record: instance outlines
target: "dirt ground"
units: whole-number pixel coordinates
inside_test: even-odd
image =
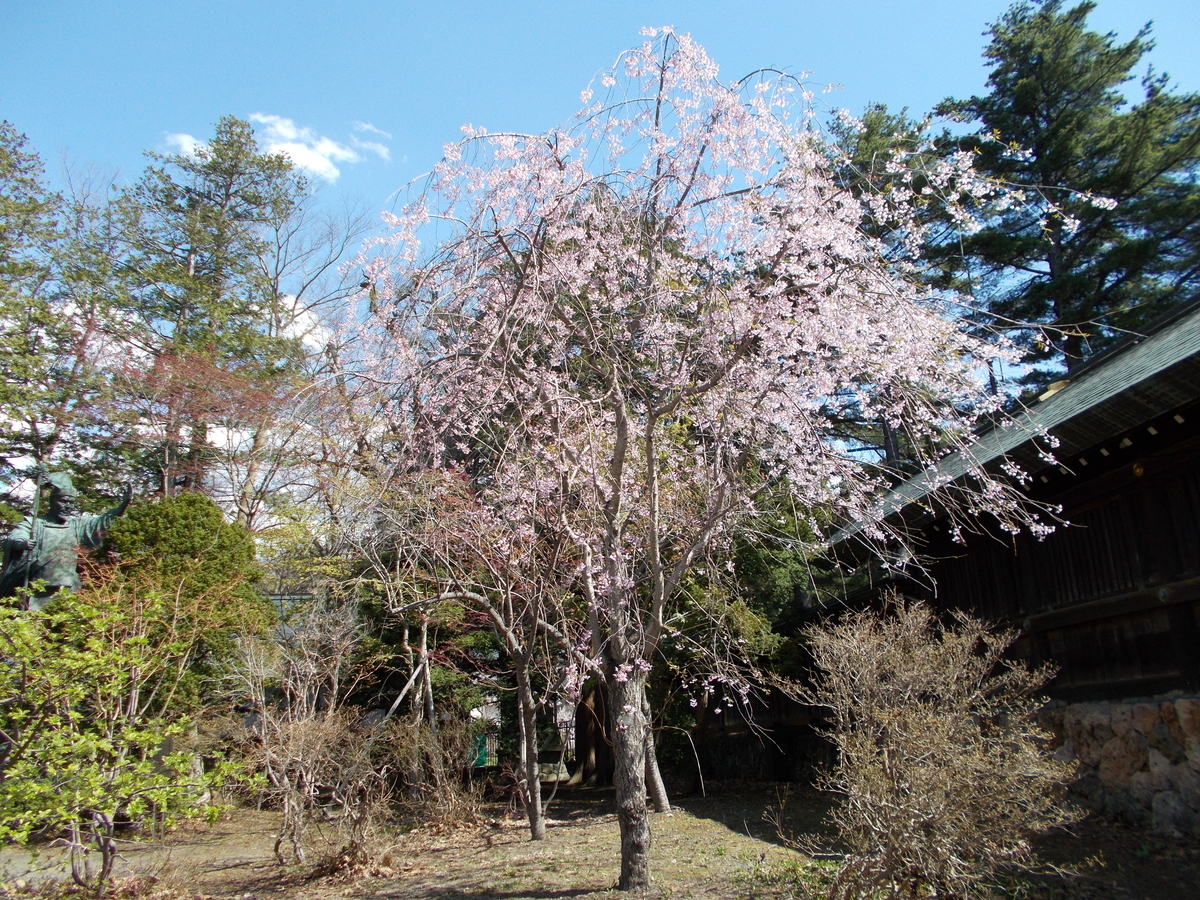
[[[519,819],[505,816],[502,807],[487,808],[481,823],[453,828],[425,826],[397,836],[370,871],[359,869],[323,875],[304,868],[279,866],[272,854],[277,817],[271,813],[240,809],[213,825],[189,824],[159,843],[131,841],[124,845],[117,875],[126,893],[144,897],[316,900],[339,897],[357,898],[492,900],[551,900],[613,898],[618,869],[618,830],[611,791],[577,791],[554,801],[547,841],[531,843]],[[780,801],[775,788],[766,784],[710,786],[707,797],[678,798],[679,809],[652,817],[654,896],[664,898],[801,898],[814,896],[836,863],[836,850],[824,821],[828,800],[808,789],[791,787],[786,826],[794,834],[806,836],[814,859],[785,848],[762,812]],[[1041,856],[1057,867],[1076,869],[1074,875],[1047,873],[1012,883],[1003,895],[1041,900],[1189,900],[1200,897],[1200,841],[1156,835],[1088,819],[1072,831],[1040,840]],[[45,848],[33,862],[17,847],[0,851],[0,898],[27,897],[63,872],[61,855]],[[336,847],[318,842],[311,856],[331,858]]]

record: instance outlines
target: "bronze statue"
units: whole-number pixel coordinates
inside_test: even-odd
[[[3,543],[3,567],[0,571],[0,597],[15,597],[20,589],[43,583],[29,597],[29,609],[40,610],[61,589],[76,591],[82,586],[77,564],[79,547],[95,548],[99,546],[104,533],[114,520],[124,512],[131,498],[131,488],[127,483],[117,506],[98,515],[76,512],[77,492],[66,473],[52,473],[44,480],[50,487],[49,510],[42,516],[37,515],[37,502],[42,481],[39,473],[33,513],[13,529]]]

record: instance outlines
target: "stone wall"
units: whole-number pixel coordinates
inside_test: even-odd
[[[1068,705],[1054,702],[1044,710],[1042,725],[1055,735],[1056,758],[1079,761],[1078,778],[1069,790],[1088,807],[1112,819],[1164,832],[1200,835],[1200,699],[1176,693],[1157,698]]]

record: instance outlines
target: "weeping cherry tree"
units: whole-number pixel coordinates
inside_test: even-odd
[[[579,596],[590,656],[602,668],[612,702],[621,847],[620,889],[639,890],[650,885],[646,680],[664,632],[664,617],[690,570],[787,493],[810,515],[813,535],[868,516],[882,483],[835,434],[833,410],[850,406],[907,433],[924,464],[962,447],[976,418],[995,411],[980,374],[981,362],[1006,352],[966,334],[953,314],[952,299],[932,293],[909,277],[912,267],[866,233],[864,216],[887,214],[893,229],[919,244],[919,216],[906,217],[924,195],[857,199],[831,175],[829,142],[816,125],[811,93],[794,78],[769,71],[726,85],[705,52],[687,36],[654,30],[583,96],[584,107],[571,126],[534,136],[466,131],[391,220],[393,235],[366,264],[372,286],[371,314],[359,332],[359,353],[376,348],[364,377],[391,387],[391,430],[404,432],[416,466],[464,472],[482,504],[513,517],[512,528],[565,535],[574,547],[556,580]],[[1031,523],[1010,486],[978,470],[946,500],[995,517],[1009,530]],[[922,176],[962,214],[977,206],[988,189],[960,158]],[[877,524],[867,529],[881,541],[890,537]]]

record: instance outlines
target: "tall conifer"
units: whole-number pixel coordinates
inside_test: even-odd
[[[1087,18],[1096,5],[1088,0],[1066,10],[1058,0],[1015,4],[987,32],[992,38],[984,53],[991,70],[988,95],[943,101],[937,112],[979,125],[976,132],[951,143],[974,150],[982,170],[1026,191],[1025,199],[994,219],[990,226],[943,252],[964,257],[957,274],[984,306],[986,322],[1006,328],[1014,326],[1034,362],[1049,365],[1028,376],[1033,383],[1052,379],[1059,363],[1069,371],[1119,338],[1176,304],[1195,298],[1200,290],[1200,94],[1174,92],[1167,76],[1146,68],[1138,100],[1129,102],[1124,88],[1152,46],[1149,23],[1128,42],[1087,29]]]

